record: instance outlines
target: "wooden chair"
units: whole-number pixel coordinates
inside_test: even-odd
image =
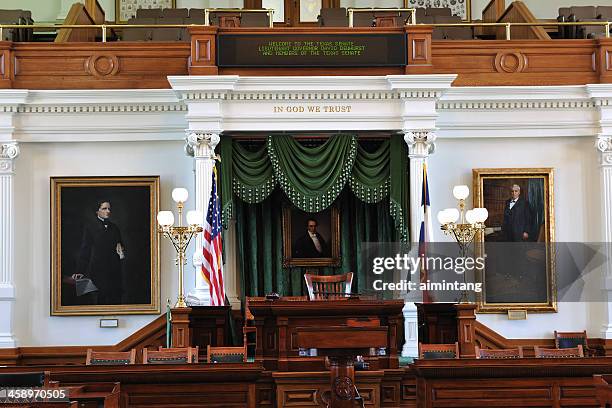
[[[211,347],[209,344],[207,347],[207,363],[234,363],[247,362],[247,349],[246,344],[240,347]]]
[[[132,348],[130,351],[122,352],[115,352],[93,351],[91,348],[87,350],[86,365],[124,365],[135,364],[136,350]]]
[[[159,350],[153,350],[143,349],[143,364],[189,364],[198,362],[198,347],[170,348],[165,348],[159,347]]]
[[[523,351],[521,345],[517,348],[505,349],[481,349],[476,345],[476,359],[512,359],[523,358]]]
[[[351,294],[351,290],[353,275],[352,271],[345,274],[339,275],[325,276],[306,274],[304,276],[310,300],[335,300],[347,298]]]
[[[538,346],[534,346],[535,356],[537,358],[579,358],[584,357],[584,354],[582,345],[578,345],[577,347],[572,348],[550,349],[546,348],[542,348]]]
[[[588,341],[587,337],[586,330],[580,332],[562,332],[554,331],[555,343],[555,347],[559,349],[569,348],[573,348],[581,344],[584,352],[588,356],[592,356],[596,354],[594,349],[593,349],[588,346]]]
[[[256,348],[257,344],[256,339],[256,333],[257,329],[254,325],[254,317],[251,312],[249,308],[249,297],[247,297],[245,301],[245,312],[243,330],[243,345],[246,347],[247,357],[250,350],[252,356],[255,356]]]
[[[419,342],[419,359],[458,359],[460,355],[459,354],[459,349],[458,342],[451,344],[424,344]]]

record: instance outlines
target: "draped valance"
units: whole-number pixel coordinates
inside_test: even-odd
[[[378,203],[389,195],[390,211],[400,240],[404,241],[408,239],[406,220],[408,197],[407,155],[401,135],[383,141],[374,151],[367,151],[359,142],[355,135],[338,134],[330,137],[323,143],[317,146],[305,146],[289,135],[268,136],[265,145],[251,150],[229,137],[221,138],[221,156],[223,220],[225,224],[231,218],[234,195],[248,203],[254,204],[264,201],[278,185],[294,205],[305,212],[321,212],[332,204],[347,184],[356,197],[367,203]]]

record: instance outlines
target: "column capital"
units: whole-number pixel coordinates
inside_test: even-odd
[[[433,129],[412,129],[408,130],[404,130],[404,139],[409,148],[409,155],[411,158],[415,157],[427,157],[435,151],[435,145],[436,135]]]
[[[601,154],[601,165],[608,167],[608,166],[612,167],[612,136],[598,135],[596,143],[596,147]]]
[[[215,148],[220,141],[220,137],[219,133],[203,131],[187,130],[186,133],[186,142],[185,149],[187,154],[196,158],[200,158],[215,159],[216,157],[214,152]]]
[[[14,173],[14,159],[19,155],[20,151],[18,143],[14,141],[10,142],[0,142],[0,174],[7,173]]]

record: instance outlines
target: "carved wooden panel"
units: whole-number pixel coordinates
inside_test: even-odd
[[[319,407],[322,393],[330,389],[328,383],[312,383],[306,377],[304,381],[297,384],[289,384],[277,385],[277,406],[285,408],[292,407]],[[357,387],[366,407],[380,407],[380,390],[378,384],[364,383],[357,382]]]
[[[486,41],[486,47],[483,41],[434,41],[432,47],[433,73],[458,73],[458,77],[452,85],[456,86],[521,85],[540,85],[583,84],[600,82],[597,70],[597,47],[594,41],[585,40],[533,41]]]
[[[16,88],[48,89],[134,88],[168,88],[167,75],[186,75],[190,48],[188,43],[117,43],[109,44],[95,43],[61,44],[15,43],[14,48],[15,78],[12,85]]]

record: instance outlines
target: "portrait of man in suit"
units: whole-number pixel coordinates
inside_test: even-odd
[[[296,258],[315,258],[328,257],[329,255],[328,247],[326,241],[323,237],[317,230],[318,224],[317,220],[313,218],[309,218],[306,225],[307,229],[305,234],[299,237],[293,246],[294,256]]]
[[[336,266],[340,265],[340,223],[339,210],[335,205],[316,213],[307,212],[292,206],[285,206],[283,210],[283,265],[288,266],[313,267]]]
[[[517,184],[513,184],[511,188],[511,197],[505,202],[502,229],[502,235],[504,240],[510,242],[519,242],[529,240],[532,227],[531,222],[531,210],[529,204],[521,195],[521,187]]]

